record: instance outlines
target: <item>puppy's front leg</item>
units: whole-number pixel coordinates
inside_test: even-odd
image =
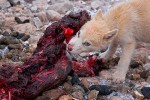
[[[125,80],[126,74],[128,70],[129,65],[131,60],[131,57],[135,48],[136,43],[137,42],[133,41],[129,43],[128,43],[124,45],[123,44],[122,51],[123,51],[121,56],[117,67],[115,72],[112,77],[113,81],[113,82],[117,82],[117,83]]]

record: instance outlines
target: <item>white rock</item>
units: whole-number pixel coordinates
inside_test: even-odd
[[[38,30],[41,26],[42,28],[42,24],[43,25],[41,21],[38,17],[34,17],[33,20],[34,24],[37,28]]]

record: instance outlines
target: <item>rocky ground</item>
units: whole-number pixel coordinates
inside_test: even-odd
[[[97,10],[97,9],[101,8],[104,13],[110,8],[116,4],[125,1],[129,0],[0,0],[0,65],[5,64],[9,64],[17,66],[23,63],[25,59],[31,56],[33,52],[40,37],[43,35],[45,28],[55,21],[58,21],[63,16],[67,13],[71,11],[75,11],[79,9],[87,9],[92,16]],[[115,91],[109,95],[105,96],[98,95],[98,91],[94,90],[90,92],[87,96],[88,100],[143,100],[145,95],[141,94],[141,88],[146,87],[150,87],[150,45],[143,43],[139,43],[135,51],[131,62],[130,69],[128,72],[126,80],[123,84],[113,84],[109,78],[111,76],[110,73],[113,69],[116,63],[116,59],[120,56],[121,51],[119,48],[113,58],[106,67],[106,69],[99,72],[99,76],[93,77],[81,77],[80,79],[83,84],[88,88],[92,85],[109,85]],[[85,95],[84,90],[80,86],[76,85],[71,85],[70,80],[71,77],[68,76],[68,80],[61,86],[55,89],[45,92],[40,96],[35,99],[40,100],[57,100],[59,97],[59,100],[81,100],[85,99],[83,95]],[[150,95],[149,98],[150,100]]]

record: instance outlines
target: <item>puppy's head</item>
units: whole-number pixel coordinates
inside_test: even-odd
[[[108,47],[112,40],[113,40],[117,33],[117,29],[113,30],[110,31],[110,30],[104,20],[103,17],[101,10],[99,10],[96,15],[97,16],[93,17],[91,21],[89,21],[84,25],[83,26],[77,34],[69,41],[68,46],[68,51],[69,49],[70,53],[75,54],[87,53],[95,51],[98,52],[96,51],[100,52]]]

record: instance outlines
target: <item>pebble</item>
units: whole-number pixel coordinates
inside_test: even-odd
[[[134,95],[136,99],[137,100],[143,100],[144,98],[144,96],[140,93],[138,91],[134,91]]]
[[[60,99],[57,100],[73,100],[73,97],[70,95],[64,95],[58,98]]]
[[[94,90],[90,91],[90,93],[88,95],[88,100],[97,100],[97,97],[99,93],[99,91]]]

